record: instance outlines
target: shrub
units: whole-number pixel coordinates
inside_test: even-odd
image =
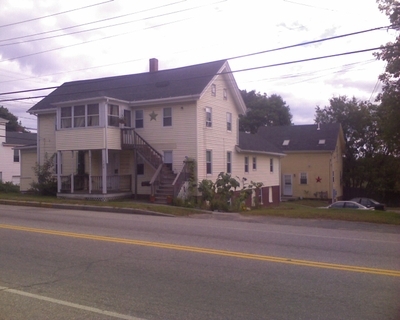
[[[43,165],[36,164],[33,168],[34,172],[37,177],[37,182],[31,182],[32,191],[33,191],[42,195],[56,195],[57,191],[57,181],[54,175],[54,163],[55,153],[49,159],[46,153]]]
[[[18,193],[20,190],[19,186],[14,184],[11,182],[4,182],[0,180],[0,192],[9,193]]]

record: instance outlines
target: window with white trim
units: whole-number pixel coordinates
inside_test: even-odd
[[[257,169],[257,158],[256,157],[252,157],[252,169],[255,170]]]
[[[15,149],[13,151],[13,162],[20,162],[20,154],[19,150]]]
[[[223,90],[223,99],[226,100],[228,99],[227,93],[227,89],[225,87]]]
[[[210,107],[206,107],[206,127],[212,127],[212,109]]]
[[[143,128],[144,126],[144,114],[143,110],[135,110],[135,128]]]
[[[303,172],[301,172],[300,175],[300,184],[307,184],[308,182],[307,173]]]
[[[172,126],[172,108],[170,107],[166,108],[163,108],[163,125],[164,127],[168,126]]]
[[[99,126],[99,104],[95,103],[97,104],[88,104],[87,107],[87,125],[88,127],[95,126]]]
[[[73,107],[73,127],[75,128],[84,127],[86,126],[85,121],[85,105],[78,105]]]
[[[247,157],[244,157],[244,172],[248,173],[249,171],[249,157],[245,156]]]
[[[272,174],[274,170],[273,165],[273,158],[270,158],[270,171]]]
[[[108,107],[108,126],[120,127],[119,126],[119,106],[117,105],[109,104]]]
[[[233,152],[229,151],[227,153],[227,163],[226,163],[227,165],[226,172],[230,174],[231,172],[232,174],[232,153]]]
[[[61,110],[61,128],[71,128],[72,126],[72,107],[68,106],[70,107],[62,107]]]
[[[211,94],[212,96],[216,96],[216,86],[217,85],[213,84],[211,86]]]
[[[232,113],[228,112],[226,114],[227,130],[228,131],[232,131]]]
[[[210,150],[206,150],[206,173],[208,174],[212,174],[212,151]]]

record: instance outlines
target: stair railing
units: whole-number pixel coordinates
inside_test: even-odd
[[[190,171],[190,165],[192,165],[193,161],[189,160],[184,160],[184,165],[181,170],[177,175],[175,179],[172,184],[173,186],[174,194],[174,198],[178,196],[181,190],[185,183],[189,181],[191,172]]]
[[[163,162],[163,156],[155,149],[132,128],[121,128],[121,140],[122,148],[126,147],[136,149],[137,151],[146,162],[150,164],[156,171]]]

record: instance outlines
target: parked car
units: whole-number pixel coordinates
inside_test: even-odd
[[[369,208],[372,207],[376,210],[385,210],[385,205],[374,200],[369,198],[365,198],[359,197],[358,198],[354,198],[350,200],[358,203]]]
[[[369,208],[356,202],[352,201],[338,201],[326,207],[322,207],[324,208],[331,209],[351,209],[370,210],[374,210],[374,206]]]

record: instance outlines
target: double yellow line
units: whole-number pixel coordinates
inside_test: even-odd
[[[86,234],[60,231],[54,230],[34,228],[19,226],[0,224],[0,229],[6,229],[20,231],[43,234],[60,236],[74,238],[100,241],[125,244],[151,247],[174,250],[175,250],[223,256],[237,258],[287,264],[310,267],[339,270],[362,273],[400,277],[400,271],[345,265],[302,260],[278,257],[262,255],[231,251],[205,248],[179,245],[163,243],[112,237]]]

